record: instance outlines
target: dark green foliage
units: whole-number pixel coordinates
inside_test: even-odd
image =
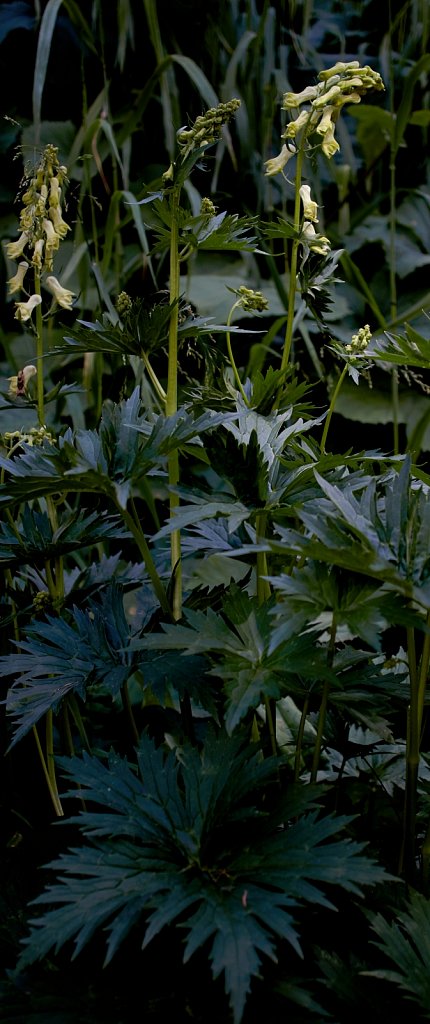
[[[352,894],[361,895],[363,886],[376,884],[384,878],[384,872],[362,854],[362,845],[338,837],[348,819],[323,817],[311,810],[296,823],[292,819],[304,812],[303,792],[278,801],[274,816],[261,800],[262,790],[276,788],[276,762],[262,759],[238,738],[210,735],[201,753],[192,748],[184,748],[179,756],[173,751],[167,756],[143,735],[137,753],[140,779],[128,764],[112,755],[107,766],[89,757],[62,764],[74,786],[72,794],[102,808],[81,813],[76,820],[89,843],[71,850],[49,865],[61,872],[62,880],[35,901],[39,904],[48,903],[51,909],[32,921],[33,929],[19,963],[20,969],[74,938],[76,956],[90,940],[95,930],[104,924],[108,933],[106,960],[108,964],[132,927],[144,927],[142,949],[165,927],[176,923],[184,933],[184,962],[208,942],[213,977],[223,973],[235,1021],[240,1021],[252,977],[260,972],[261,955],[275,958],[275,943],[285,939],[301,956],[297,919],[300,906],[309,901],[331,908],[332,883]]]

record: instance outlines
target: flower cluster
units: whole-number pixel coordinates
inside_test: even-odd
[[[232,99],[206,111],[203,115],[198,116],[190,129],[183,128],[178,131],[177,138],[184,159],[194,150],[210,145],[220,139],[223,125],[233,117],[240,105],[240,100],[236,98]]]
[[[12,445],[14,450],[22,444],[26,444],[30,446],[41,444],[47,441],[52,444],[56,444],[56,439],[45,426],[30,428],[30,431],[8,431],[4,433],[3,438],[4,442]]]
[[[234,292],[237,296],[237,306],[241,306],[245,312],[250,312],[251,311],[262,312],[268,308],[268,300],[261,292],[250,289],[242,285]]]
[[[364,327],[360,328],[357,333],[352,336],[351,340],[352,341],[345,346],[345,351],[350,359],[354,359],[360,356],[363,356],[367,349],[372,336],[370,327],[367,323]]]
[[[332,68],[319,72],[317,85],[309,86],[298,93],[286,92],[283,98],[283,108],[287,110],[296,110],[306,104],[297,117],[289,122],[282,137],[287,140],[278,156],[265,162],[266,175],[271,176],[280,172],[295,152],[295,141],[301,132],[307,138],[314,132],[322,138],[320,144],[323,153],[330,159],[341,148],[334,136],[335,126],[344,105],[348,103],[358,103],[369,89],[384,90],[384,85],[380,74],[368,66],[361,68],[358,61],[345,62],[339,61]]]
[[[206,196],[201,199],[200,215],[206,218],[213,218],[216,214],[216,208],[212,200]]]
[[[72,309],[73,293],[61,285],[57,278],[52,275],[54,255],[70,228],[63,218],[62,211],[62,192],[67,173],[66,168],[59,163],[57,148],[50,144],[45,147],[39,164],[32,175],[27,181],[25,190],[22,195],[22,208],[20,216],[20,225],[21,233],[18,239],[7,244],[6,248],[7,256],[12,260],[20,260],[16,273],[8,281],[9,294],[13,295],[24,289],[24,282],[27,271],[31,265],[38,278],[46,271],[49,275],[44,283],[60,306],[66,309]],[[21,322],[25,322],[30,319],[33,309],[40,304],[41,300],[38,287],[37,294],[30,295],[27,301],[16,303],[15,318]]]

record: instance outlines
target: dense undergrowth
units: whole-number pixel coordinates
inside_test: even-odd
[[[209,3],[120,0],[114,5],[57,0],[35,3],[0,4],[0,43],[6,82],[21,51],[17,92],[3,105],[0,521],[2,734],[1,1016],[9,1023],[130,1021],[138,1010],[147,1020],[269,1022],[382,1021],[400,1009],[416,1022],[430,1018],[430,753],[427,685],[430,657],[430,470],[429,341],[428,18],[427,3]]]

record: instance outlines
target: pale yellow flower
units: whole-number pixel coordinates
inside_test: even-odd
[[[31,317],[34,308],[40,304],[42,300],[40,295],[36,294],[32,294],[26,302],[17,302],[16,304],[15,319],[22,323],[28,321]]]
[[[61,197],[61,191],[59,179],[55,176],[50,179],[49,205],[52,207],[57,207],[60,205]]]
[[[295,154],[295,152],[289,149],[286,144],[284,144],[278,156],[270,159],[265,162],[265,172],[266,176],[272,176],[282,171],[288,162]]]
[[[324,81],[336,74],[341,74],[353,70],[355,72],[360,66],[359,61],[355,60],[350,62],[346,62],[338,61],[332,68],[325,70],[319,72],[318,77],[321,81]]]
[[[328,105],[326,109],[325,109],[319,122],[315,129],[317,133],[323,135],[331,128],[332,124],[332,116],[334,112],[335,108],[333,105]]]
[[[302,236],[310,250],[318,254],[325,255],[329,252],[331,247],[329,239],[324,236],[318,236],[313,223],[309,221],[305,221],[302,230]]]
[[[23,283],[26,272],[29,268],[29,264],[25,261],[21,261],[18,266],[16,274],[7,282],[9,290],[9,294],[12,295],[21,290],[23,286]]]
[[[284,94],[282,107],[285,109],[289,109],[299,107],[304,102],[310,102],[318,96],[319,92],[318,86],[309,86],[298,93],[288,92]]]
[[[44,243],[45,241],[42,237],[35,242],[32,260],[32,264],[40,271],[43,265],[44,251]]]
[[[312,105],[315,110],[325,107],[328,103],[332,103],[342,96],[342,91],[339,85],[335,84],[327,92],[323,92],[318,98],[313,101]]]
[[[9,242],[6,247],[7,256],[12,260],[18,259],[23,253],[23,251],[28,241],[28,233],[24,231],[20,235],[19,239],[14,242]]]
[[[60,237],[55,230],[54,226],[51,220],[44,218],[42,222],[42,226],[46,236],[46,246],[47,252],[52,253],[59,248],[60,241]]]
[[[339,143],[337,141],[334,137],[334,126],[332,122],[331,128],[328,129],[324,136],[321,146],[323,152],[330,160],[336,152],[340,149]]]
[[[318,222],[318,215],[317,217],[318,206],[316,202],[311,199],[310,189],[309,185],[304,184],[300,188],[299,192],[303,205],[303,214],[305,219],[309,221]]]
[[[60,238],[64,238],[69,230],[70,230],[70,226],[64,221],[62,217],[60,208],[55,206],[50,206],[49,211],[49,216],[53,224],[54,228],[56,232],[60,237]]]
[[[303,110],[297,118],[289,123],[286,128],[284,134],[283,132],[283,137],[288,138],[295,138],[299,131],[307,125],[310,119],[311,115],[311,111],[307,110]]]
[[[73,305],[73,300],[75,293],[63,287],[54,275],[46,277],[45,284],[46,286],[54,297],[58,304],[65,309],[71,310]]]

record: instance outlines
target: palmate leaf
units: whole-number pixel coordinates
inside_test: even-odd
[[[379,338],[372,350],[372,357],[377,360],[402,366],[413,366],[425,369],[430,368],[430,342],[428,338],[421,335],[407,323],[405,329],[405,335],[394,335],[385,331],[385,339]]]
[[[305,566],[293,569],[292,574],[268,577],[279,599],[272,613],[276,624],[271,641],[271,650],[307,626],[318,621],[324,616],[329,628],[333,620],[337,629],[346,626],[351,635],[363,640],[376,650],[381,648],[381,633],[391,624],[402,621],[403,615],[410,619],[410,624],[417,624],[417,616],[410,616],[401,599],[373,581],[368,581],[358,574],[351,573],[325,563],[310,560]]]
[[[334,688],[339,685],[336,674],[348,666],[339,658],[339,663],[332,669],[327,663],[326,648],[316,642],[326,626],[302,636],[295,635],[272,650],[271,643],[271,601],[261,606],[233,585],[223,603],[223,616],[212,610],[198,611],[185,607],[181,623],[162,623],[163,633],[152,633],[131,641],[131,648],[140,651],[179,651],[184,659],[201,654],[208,656],[207,672],[211,677],[222,680],[225,699],[225,728],[231,735],[250,710],[257,708],[265,697],[279,698],[285,691],[303,693],[304,679],[311,686],[316,683],[320,686],[326,678]]]
[[[194,449],[201,447],[200,434],[214,428],[229,415],[208,411],[195,418],[189,409],[181,408],[172,417],[158,416],[145,412],[137,386],[129,398],[117,404],[107,402],[104,406],[99,430],[67,430],[56,444],[45,442],[39,446],[22,444],[20,451],[13,459],[0,458],[0,468],[5,470],[6,482],[0,485],[0,508],[28,498],[29,490],[34,497],[60,492],[92,492],[105,494],[118,507],[125,508],[134,486],[138,487],[143,477],[156,466],[164,471],[166,454],[191,443]]]
[[[386,956],[393,966],[364,972],[370,976],[393,982],[405,992],[406,998],[418,1004],[422,1015],[422,1019],[430,1020],[430,901],[419,892],[412,892],[407,910],[396,913],[396,919],[390,923],[380,914],[371,917],[372,928],[380,941],[372,941]]]
[[[261,956],[275,958],[278,939],[285,941],[301,956],[298,921],[301,905],[309,901],[333,908],[325,887],[335,886],[360,897],[366,885],[375,885],[389,876],[371,859],[363,855],[363,845],[338,837],[350,819],[317,816],[317,811],[305,812],[316,801],[313,787],[282,796],[276,786],[279,759],[261,760],[258,750],[244,744],[243,738],[230,739],[224,733],[210,734],[201,752],[191,747],[165,753],[144,734],[138,750],[139,778],[129,764],[113,754],[106,765],[85,754],[82,759],[62,759],[61,764],[74,786],[69,794],[96,808],[71,819],[79,825],[88,842],[62,855],[48,866],[58,871],[57,881],[33,902],[48,909],[30,922],[31,930],[17,968],[21,969],[73,939],[76,956],[101,926],[107,934],[107,964],[132,928],[143,926],[142,949],[165,927],[174,924],[185,934],[184,961],[198,950],[207,947],[214,977],[223,973],[235,1024],[241,1021],[252,978],[261,972]],[[269,784],[279,796],[279,806],[267,814],[263,797]]]
[[[0,564],[4,567],[10,567],[15,565],[44,563],[47,559],[60,556],[84,547],[89,547],[107,539],[124,539],[129,535],[117,516],[107,516],[104,512],[87,512],[83,509],[74,511],[70,510],[60,513],[58,527],[54,530],[48,515],[43,511],[39,511],[25,503],[22,509],[21,518],[15,523],[13,529],[7,519],[0,523]]]
[[[427,486],[414,479],[411,473],[410,460],[407,456],[403,461],[399,472],[392,470],[382,478],[364,481],[357,488],[357,481],[352,485],[346,480],[335,486],[315,470],[315,476],[325,497],[297,508],[297,513],[306,528],[306,534],[280,527],[281,543],[270,542],[275,550],[288,550],[314,559],[332,563],[349,570],[383,581],[400,595],[411,598],[425,608],[430,607],[430,492]]]
[[[102,593],[99,601],[90,602],[89,612],[85,612],[76,607],[73,610],[73,619],[70,623],[60,617],[48,616],[46,620],[37,621],[27,628],[26,639],[19,640],[19,652],[0,657],[0,670],[4,678],[11,676],[17,677],[8,693],[6,704],[8,712],[16,726],[11,745],[16,744],[39,720],[49,710],[57,711],[66,695],[76,693],[85,701],[87,687],[96,686],[117,697],[123,685],[135,670],[135,664],[129,650],[130,632],[125,618],[121,588],[114,582],[111,587]]]

